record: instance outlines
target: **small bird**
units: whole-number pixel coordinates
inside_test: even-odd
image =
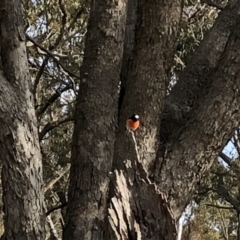
[[[129,130],[133,131],[137,130],[140,124],[139,117],[139,116],[140,115],[134,114],[129,118],[128,118],[126,122],[126,126],[127,130]]]

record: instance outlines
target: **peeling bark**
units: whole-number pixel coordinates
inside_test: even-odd
[[[72,158],[72,163],[70,173],[69,197],[67,211],[66,228],[64,231],[64,239],[94,239],[98,240],[103,239],[109,239],[106,235],[106,229],[105,220],[107,212],[106,201],[107,197],[109,180],[108,173],[111,169],[115,136],[115,132],[117,124],[118,94],[117,90],[120,79],[120,75],[126,17],[126,0],[113,1],[109,0],[99,0],[97,1],[92,1],[89,24],[86,39],[85,55],[81,71],[80,88],[76,107],[75,126],[73,139]]]
[[[37,129],[37,124],[33,102],[33,98],[30,92],[30,77],[27,64],[27,59],[23,26],[23,18],[21,10],[21,0],[10,1],[4,0],[0,2],[0,9],[1,13],[0,18],[1,48],[5,50],[1,52],[2,67],[3,71],[0,75],[0,158],[2,162],[2,179],[3,191],[4,213],[5,211],[4,224],[5,232],[1,239],[16,239],[20,240],[31,239],[44,239],[45,234],[44,223],[45,218],[44,209],[44,203],[42,187],[43,186],[41,157]]]
[[[109,210],[109,221],[113,230],[116,239],[123,240],[134,239],[138,240],[145,239],[153,239],[151,240],[159,239],[164,240],[168,239],[171,240],[176,239],[176,225],[166,198],[157,188],[155,184],[145,181],[140,175],[136,175],[134,181],[129,181],[130,179],[129,175],[124,171],[120,170],[119,172],[115,169],[115,174],[116,178],[115,183],[115,195],[111,200]]]

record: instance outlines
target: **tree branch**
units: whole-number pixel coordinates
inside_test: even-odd
[[[62,202],[59,206],[59,204],[54,206],[51,208],[46,212],[46,216],[50,215],[51,213],[59,209],[62,209],[67,206],[67,202],[63,203]]]
[[[54,44],[54,48],[56,48],[59,44],[63,36],[65,27],[67,20],[67,13],[65,7],[63,3],[63,0],[58,0],[58,3],[62,14],[62,18],[61,25],[60,33],[57,38]]]
[[[83,13],[85,9],[85,4],[84,4],[79,8],[78,9],[75,15],[72,19],[71,23],[69,24],[68,31],[72,29],[74,25],[77,20]]]
[[[232,196],[226,188],[222,185],[220,186],[216,189],[215,190],[216,192],[232,205],[234,209],[238,212],[239,215],[240,211],[240,206],[238,201],[234,198]]]
[[[228,206],[230,207],[218,205],[210,204],[204,204],[207,206],[213,207],[221,209],[233,209],[235,208]]]
[[[43,190],[45,194],[49,189],[51,189],[56,182],[57,182],[68,172],[70,168],[70,164],[68,164],[68,165],[59,171],[54,173],[54,176],[50,179],[48,181],[45,185],[43,189]]]
[[[36,116],[37,114],[37,117],[41,116],[46,110],[49,106],[53,104],[61,95],[64,92],[70,89],[71,89],[70,85],[65,86],[63,89],[57,90],[56,90],[55,94],[52,95],[42,107],[38,110],[37,111]]]
[[[236,23],[240,8],[240,1],[235,1],[233,6],[229,6],[220,13],[213,26],[206,34],[204,38],[187,64],[187,66],[183,71],[178,81],[171,91],[169,96],[167,97],[162,117],[161,126],[161,141],[167,142],[171,135],[179,129],[188,119],[186,117],[192,109],[195,103],[199,101],[199,97],[208,89],[211,84],[213,78],[211,77],[216,67],[219,63],[220,58],[226,46],[228,39],[233,28]]]
[[[189,114],[185,123],[178,127],[172,135],[170,141],[165,145],[166,151],[159,150],[159,158],[157,170],[155,173],[156,178],[159,184],[159,188],[163,190],[168,189],[165,193],[171,200],[171,205],[177,219],[180,216],[195,190],[197,183],[205,172],[209,170],[213,162],[217,157],[223,145],[232,135],[239,123],[240,114],[239,107],[240,95],[236,89],[240,88],[239,67],[240,59],[239,55],[240,33],[239,27],[240,21],[240,16],[237,16],[236,25],[226,45],[225,51],[217,68],[209,81],[213,82],[206,89],[204,86],[202,95],[197,98],[198,104],[194,105],[192,110]],[[173,183],[169,189],[169,182]],[[231,71],[231,76],[228,72]],[[240,8],[240,1],[238,1]]]
[[[40,79],[44,71],[45,67],[47,64],[49,59],[49,55],[47,55],[43,61],[41,66],[38,72],[35,80],[33,86],[33,93],[35,106],[37,101],[36,98],[37,86],[38,86]]]
[[[45,125],[39,134],[39,141],[42,141],[44,136],[50,131],[57,127],[58,127],[63,124],[71,121],[74,121],[74,118],[72,117],[66,117],[62,119],[58,119],[57,121],[50,122]]]
[[[226,155],[226,154],[221,151],[219,155],[219,156],[224,162],[228,164],[228,166],[231,166],[232,165],[232,161],[234,161]]]

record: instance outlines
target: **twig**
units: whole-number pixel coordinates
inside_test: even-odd
[[[57,240],[61,240],[61,239],[58,235],[57,231],[51,218],[51,216],[47,216],[47,221],[48,219],[49,226],[51,230],[51,232],[55,238]]]
[[[61,26],[60,33],[57,38],[54,45],[54,48],[56,48],[59,44],[63,36],[66,23],[67,23],[67,13],[64,5],[62,0],[59,0],[58,2],[62,13],[62,17]]]
[[[69,23],[68,31],[72,29],[74,25],[77,20],[83,13],[85,9],[85,5],[84,3],[81,7],[81,8],[78,9],[70,24]]]
[[[234,209],[234,207],[231,207],[229,206],[230,207],[218,205],[210,204],[205,204],[206,206],[218,208],[223,209]]]

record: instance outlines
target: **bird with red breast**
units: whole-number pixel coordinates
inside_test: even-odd
[[[135,114],[134,114],[132,116],[128,118],[126,122],[126,126],[127,130],[134,131],[138,129],[140,125],[140,120],[139,115]]]

